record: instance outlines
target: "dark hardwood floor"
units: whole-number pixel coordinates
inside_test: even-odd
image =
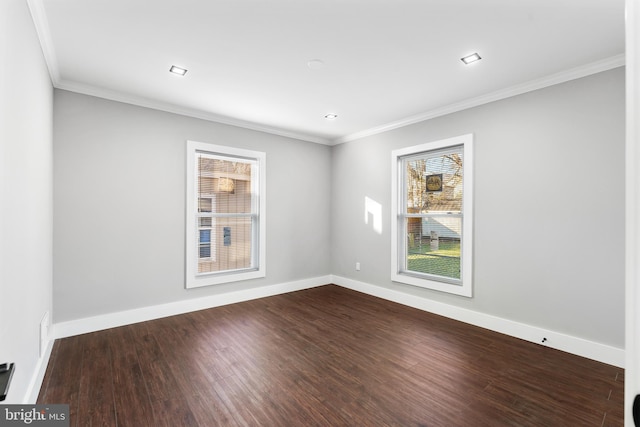
[[[72,426],[472,426],[623,426],[623,370],[338,287],[331,285],[58,340],[55,344],[37,403],[69,403]]]

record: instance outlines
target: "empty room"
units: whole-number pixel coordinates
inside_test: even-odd
[[[0,114],[2,173],[0,259],[0,423],[38,422],[40,416],[73,426],[634,426],[640,410],[633,400],[640,391],[639,297],[638,147],[638,5],[636,0],[474,0],[387,1],[333,0],[3,0],[0,6],[1,69]]]

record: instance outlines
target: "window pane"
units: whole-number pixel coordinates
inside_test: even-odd
[[[439,216],[423,218],[406,218],[406,227],[408,234],[406,264],[407,271],[444,277],[454,279],[460,279],[461,266],[461,239],[462,217]]]
[[[220,156],[213,156],[200,153],[197,164],[198,182],[197,190],[200,201],[200,212],[231,213],[252,213],[252,168],[256,167],[254,161],[239,159],[226,159]],[[207,198],[213,201],[211,206],[206,205]]]
[[[199,242],[202,243],[210,243],[211,241],[211,230],[200,230],[199,233]]]
[[[251,262],[252,248],[252,231],[253,219],[250,215],[240,217],[220,217],[216,219],[214,230],[201,230],[200,233],[208,231],[212,246],[209,250],[209,256],[213,252],[216,256],[206,260],[199,260],[198,265],[198,273],[217,272],[228,270],[244,269],[253,267]],[[202,245],[200,250],[202,255]]]
[[[210,258],[211,256],[211,246],[208,244],[204,245],[200,245],[199,248],[199,258]]]
[[[200,197],[198,200],[198,211],[201,212],[212,212],[212,199],[210,198],[204,198]]]
[[[463,164],[462,147],[455,147],[444,151],[438,151],[423,153],[404,160],[405,165],[406,213],[429,213],[440,212],[444,213],[451,212],[458,213],[462,211],[463,184]]]
[[[252,168],[256,167],[255,161],[233,158],[215,154],[199,153],[197,159],[197,188],[200,213],[211,213],[213,217],[198,217],[199,231],[199,248],[198,273],[211,273],[242,269],[252,268],[252,203],[254,198],[252,192]]]

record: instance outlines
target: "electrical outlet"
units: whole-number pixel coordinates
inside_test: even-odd
[[[49,339],[50,317],[49,312],[45,312],[40,324],[40,344],[39,348],[40,352],[40,357],[43,357],[48,345]]]
[[[356,262],[356,266],[355,267],[356,271],[360,271],[361,268],[360,263],[361,262]]]

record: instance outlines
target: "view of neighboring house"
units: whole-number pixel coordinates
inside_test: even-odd
[[[252,220],[251,173],[251,163],[227,159],[202,153],[197,158],[198,190],[198,273],[203,273],[246,268],[251,267],[251,224]]]

